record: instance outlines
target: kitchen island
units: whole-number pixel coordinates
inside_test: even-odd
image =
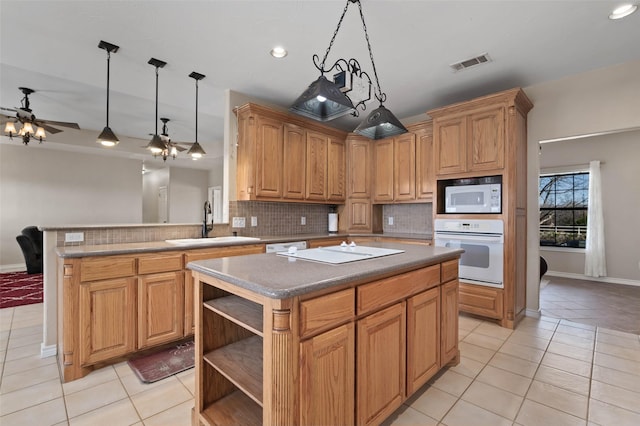
[[[389,256],[341,264],[324,264],[273,254],[262,254],[189,262],[196,285],[196,388],[193,424],[262,424],[269,425],[344,424],[379,424],[444,366],[459,363],[458,338],[458,259],[463,250],[408,244],[371,242],[366,246],[403,251]]]

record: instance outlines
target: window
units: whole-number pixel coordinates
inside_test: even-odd
[[[540,219],[540,246],[585,248],[587,225],[589,173],[585,172],[578,173],[547,175],[540,176],[539,191]]]

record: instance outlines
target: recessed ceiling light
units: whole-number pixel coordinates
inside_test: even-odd
[[[287,56],[288,52],[284,48],[280,46],[277,46],[273,48],[270,53],[273,57],[278,58],[282,58],[286,56]]]
[[[615,20],[623,18],[633,13],[637,10],[637,5],[631,4],[625,4],[614,9],[609,16],[609,19]]]

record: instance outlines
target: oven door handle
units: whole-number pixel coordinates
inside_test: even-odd
[[[462,241],[486,242],[493,243],[503,243],[504,241],[503,236],[481,236],[473,235],[475,236],[467,235],[453,235],[449,234],[445,235],[439,234],[435,234],[434,239],[437,240]]]

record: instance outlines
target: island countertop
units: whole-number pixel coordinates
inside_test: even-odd
[[[309,293],[335,286],[366,280],[420,268],[459,257],[464,251],[460,249],[385,242],[370,242],[365,246],[404,250],[403,253],[342,264],[327,264],[286,257],[272,253],[230,257],[190,262],[187,267],[202,274],[211,276],[258,294],[275,299],[284,299]]]

